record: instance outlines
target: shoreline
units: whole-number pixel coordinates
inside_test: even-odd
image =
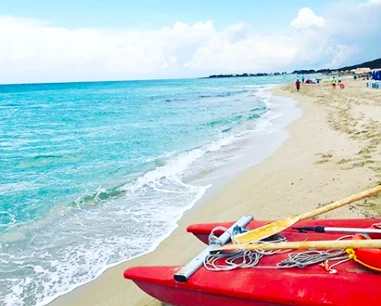
[[[95,281],[110,269],[114,268],[127,262],[134,261],[141,257],[149,254],[155,252],[162,242],[169,239],[177,228],[180,221],[185,215],[190,214],[201,205],[208,201],[211,196],[212,196],[222,188],[247,170],[270,156],[284,144],[290,136],[286,129],[288,125],[298,119],[302,116],[302,109],[297,107],[298,102],[290,97],[278,96],[273,94],[273,90],[281,85],[267,85],[262,90],[262,95],[267,97],[266,107],[270,110],[257,122],[258,130],[254,133],[240,140],[242,148],[235,148],[235,153],[241,156],[237,159],[220,168],[214,170],[212,175],[208,175],[190,182],[193,185],[205,186],[205,190],[201,197],[195,200],[183,213],[179,220],[174,221],[176,225],[167,233],[163,234],[162,239],[156,243],[147,251],[129,258],[104,267],[94,279],[78,284],[73,288],[50,299],[49,303],[39,303],[38,306],[49,305],[55,305],[56,301],[82,287]],[[259,153],[251,147],[263,147]],[[266,145],[270,147],[262,149]]]
[[[361,166],[343,169],[341,163],[332,161],[338,159],[356,155],[363,147],[349,137],[343,130],[332,128],[332,122],[337,123],[330,112],[329,107],[325,107],[319,100],[330,99],[334,93],[339,103],[344,99],[348,99],[352,89],[341,92],[331,92],[331,88],[303,86],[301,93],[289,92],[294,88],[286,85],[286,91],[277,89],[273,90],[275,94],[299,100],[298,106],[303,108],[303,116],[286,127],[291,136],[275,152],[234,179],[229,183],[209,196],[206,200],[202,200],[191,209],[185,212],[174,232],[158,246],[154,252],[127,261],[108,269],[94,281],[87,283],[56,299],[50,305],[126,305],[127,300],[129,305],[161,305],[161,303],[145,294],[131,282],[123,279],[122,273],[127,267],[139,265],[184,265],[204,248],[203,244],[190,235],[186,234],[185,227],[193,223],[228,221],[236,220],[243,215],[252,215],[258,219],[276,219],[315,208],[317,204],[321,204],[339,199],[376,184],[378,172],[366,166],[377,163],[366,162]],[[327,217],[358,217],[362,211],[346,208],[323,215]],[[316,90],[316,97],[308,97],[306,90]],[[351,82],[354,86],[361,82]],[[359,91],[355,86],[352,92]],[[366,160],[370,160],[368,153]]]
[[[281,85],[270,85],[262,91],[269,98],[265,103],[267,108],[272,111],[266,113],[258,120],[257,125],[258,131],[244,139],[238,140],[235,144],[235,154],[240,156],[232,162],[228,161],[226,165],[215,168],[211,175],[209,174],[190,182],[193,185],[199,185],[201,181],[203,185],[209,186],[202,197],[189,209],[185,213],[191,210],[205,202],[207,202],[210,197],[250,168],[260,163],[265,159],[270,156],[284,144],[290,136],[286,129],[289,124],[299,119],[304,111],[298,106],[298,102],[290,97],[281,96],[273,94],[273,90]],[[263,124],[266,125],[265,132],[263,129]]]

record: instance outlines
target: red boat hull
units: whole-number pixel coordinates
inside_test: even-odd
[[[202,268],[193,275],[187,283],[181,283],[174,281],[173,276],[181,267],[134,267],[126,270],[124,274],[125,278],[133,280],[142,290],[161,301],[174,305],[190,306],[197,305],[219,306],[230,305],[238,306],[255,305],[259,306],[292,305],[310,306],[325,305],[343,305],[347,306],[370,305],[380,305],[381,297],[381,275],[365,270],[353,261],[349,261],[337,266],[338,274],[330,274],[317,264],[308,268],[276,269],[261,268],[241,269],[225,272],[212,272]],[[298,226],[312,226],[319,225],[337,227],[369,227],[380,220],[362,219],[364,220],[329,220],[305,221],[298,223]],[[336,239],[343,234],[323,234],[315,233],[301,234],[291,229],[281,232],[289,241],[306,239],[315,240]],[[191,225],[187,230],[193,233],[203,241],[214,227],[221,226],[229,227],[233,222],[228,223]],[[272,266],[288,256],[287,254],[279,254],[262,258],[259,266]],[[263,221],[253,221],[247,228],[255,228],[269,222]]]

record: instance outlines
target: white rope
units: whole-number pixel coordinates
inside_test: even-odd
[[[288,250],[272,250],[268,251],[262,250],[255,251],[243,250],[225,252],[222,251],[216,254],[209,254],[204,260],[204,266],[207,270],[214,271],[226,271],[233,270],[239,268],[246,268],[255,267],[263,256],[272,255],[281,253],[288,252]],[[235,234],[233,229],[233,233],[226,228],[222,227],[217,227],[212,230],[209,236],[209,244],[220,244],[220,242],[215,234],[216,231],[221,231],[229,233],[230,237]],[[271,240],[271,242],[285,242],[286,238],[280,235],[275,235],[274,239]],[[234,229],[240,232],[242,232],[242,229]],[[266,243],[266,241],[262,241],[259,243]]]
[[[300,268],[304,268],[311,265],[317,264],[331,260],[337,260],[348,259],[348,256],[343,256],[346,252],[343,250],[332,250],[322,251],[314,250],[310,250],[304,252],[289,254],[289,257],[276,265],[277,268],[291,268],[295,267]]]
[[[289,254],[288,258],[282,261],[275,266],[257,266],[262,257],[288,252],[292,250],[271,250],[267,251],[261,250],[238,250],[236,251],[222,251],[216,254],[209,254],[204,260],[204,266],[207,270],[214,271],[227,271],[242,268],[296,268],[304,268],[311,265],[320,264],[330,273],[335,273],[337,272],[333,267],[349,260],[344,250],[327,250],[323,251],[315,250],[310,250],[303,252]],[[229,232],[230,237],[235,234],[233,229],[233,233],[226,228],[222,227],[215,227],[209,235],[209,244],[215,244],[222,245],[215,233],[217,231]],[[278,243],[288,241],[281,235],[277,234],[265,240],[257,243]],[[354,236],[352,235],[348,235],[339,238],[338,240],[346,239]],[[330,266],[328,264],[329,261],[339,261]],[[242,233],[242,229],[235,229]]]
[[[216,226],[211,232],[208,237],[209,245],[215,245],[213,244],[221,245],[222,243],[219,239],[215,234],[216,231],[228,232],[231,238],[232,234],[229,230],[230,229],[220,226]]]

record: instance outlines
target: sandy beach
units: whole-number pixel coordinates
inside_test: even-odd
[[[179,223],[178,228],[154,252],[121,264],[108,270],[96,280],[78,288],[49,304],[55,306],[70,305],[86,306],[151,305],[162,305],[161,303],[145,294],[133,283],[123,279],[123,271],[128,267],[139,265],[181,265],[186,263],[205,247],[204,245],[191,235],[187,234],[185,230],[188,225],[194,223],[229,221],[235,220],[244,215],[252,215],[257,219],[276,219],[307,211],[322,205],[345,197],[381,183],[381,101],[381,91],[367,89],[364,81],[345,80],[345,89],[332,89],[329,83],[307,85],[303,85],[300,92],[296,92],[293,84],[283,86],[274,90],[274,94],[293,98],[298,101],[298,105],[303,111],[302,117],[288,126],[289,138],[280,149],[260,163],[252,167],[186,213]],[[381,209],[381,195],[323,215],[321,218],[350,218],[379,216]]]

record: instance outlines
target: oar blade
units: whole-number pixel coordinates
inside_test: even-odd
[[[356,194],[346,198],[324,206],[320,207],[308,212],[297,215],[281,220],[272,223],[262,227],[249,232],[238,235],[232,238],[233,242],[238,244],[247,243],[252,243],[268,237],[281,231],[293,225],[297,222],[303,220],[308,219],[313,217],[354,202],[367,197],[372,196],[381,192],[381,185]]]
[[[291,216],[291,217],[273,222],[258,228],[248,232],[236,235],[232,239],[234,243],[239,244],[253,243],[263,239],[267,238],[284,230],[290,227],[300,220],[298,216]]]

